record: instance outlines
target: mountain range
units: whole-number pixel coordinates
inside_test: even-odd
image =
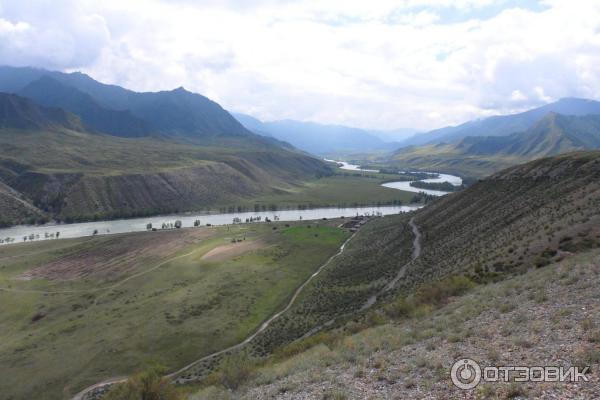
[[[81,73],[68,74],[29,68],[0,67],[0,224],[5,225],[51,219],[66,220],[85,220],[93,218],[112,218],[196,210],[241,202],[262,194],[280,193],[306,180],[331,173],[330,167],[320,160],[295,149],[285,142],[251,133],[219,105],[203,96],[181,89],[152,93],[138,93],[116,86],[102,84]]]
[[[518,132],[522,132],[531,128],[541,119],[549,113],[554,113],[577,116],[583,116],[591,114],[600,114],[600,102],[588,99],[572,98],[564,98],[555,102],[520,113],[508,115],[496,116],[478,120],[469,121],[460,125],[441,128],[424,133],[416,134],[400,143],[400,147],[444,143],[452,143],[469,136],[506,136]]]
[[[169,91],[138,93],[118,86],[100,83],[82,73],[66,73],[30,68],[0,67],[0,92],[12,93],[27,97],[44,106],[59,107],[81,116],[83,122],[93,129],[105,133],[129,137],[147,136],[153,133],[171,137],[178,137],[198,142],[206,141],[216,137],[244,136],[255,139],[256,137],[220,106],[204,96],[180,88]]]
[[[592,106],[587,109],[570,109],[575,115],[564,115],[553,112],[549,112],[525,131],[502,136],[468,136],[450,143],[441,143],[401,148],[392,155],[391,162],[398,165],[435,170],[443,170],[471,176],[484,176],[505,167],[533,159],[555,155],[571,151],[600,148],[600,114],[581,115],[583,111],[596,111],[592,108],[599,103],[588,101],[578,103]],[[539,115],[539,110],[533,110],[526,115]],[[523,120],[523,114],[515,116],[515,121]],[[511,120],[508,116],[502,118],[505,122]]]
[[[234,117],[248,129],[255,133],[265,136],[273,137],[291,144],[299,149],[321,156],[335,156],[360,153],[392,151],[399,146],[398,139],[408,137],[415,131],[411,130],[381,131],[377,130],[367,130],[339,125],[331,125],[291,120],[282,120],[265,122],[246,114],[234,113]]]

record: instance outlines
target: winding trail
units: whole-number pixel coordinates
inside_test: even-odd
[[[415,222],[414,221],[414,217],[410,219],[409,224],[411,226],[414,237],[413,242],[413,249],[411,257],[411,260],[404,264],[398,271],[397,275],[383,288],[378,292],[370,297],[358,311],[364,311],[370,308],[377,302],[378,296],[380,296],[384,293],[394,288],[398,281],[403,278],[409,265],[421,255],[421,234]],[[357,313],[354,311],[339,315],[315,327],[301,337],[300,339],[303,339],[312,336],[324,328],[333,325],[338,318],[342,317],[346,317]]]
[[[216,352],[203,357],[187,365],[172,373],[165,376],[167,378],[172,378],[205,361],[223,354],[240,348],[252,341],[258,335],[270,326],[271,323],[280,317],[292,307],[298,297],[306,286],[317,276],[336,258],[343,253],[347,245],[356,234],[356,231],[341,245],[337,253],[334,254],[298,287],[284,308],[271,316],[270,318],[263,322],[257,330],[241,342]],[[95,390],[103,387],[125,382],[129,378],[125,377],[115,377],[90,386],[75,395],[71,400],[83,400],[87,394]],[[164,264],[177,258],[184,257],[194,252],[192,252],[168,260],[152,268],[153,270]],[[121,281],[114,287],[125,282]],[[129,279],[134,277],[132,275]]]

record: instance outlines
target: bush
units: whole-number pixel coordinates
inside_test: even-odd
[[[399,298],[391,303],[386,305],[383,309],[387,316],[391,318],[404,318],[412,316],[416,307],[415,302],[406,298]]]
[[[216,381],[225,387],[231,390],[236,390],[251,379],[254,375],[258,364],[245,352],[241,352],[229,356],[222,362],[218,371],[215,376]]]
[[[115,385],[103,398],[103,400],[177,400],[181,399],[170,380],[163,377],[164,369],[159,367],[155,367],[135,375],[129,378],[127,382],[123,384]]]
[[[469,278],[465,276],[452,276],[441,281],[421,286],[416,292],[415,296],[417,303],[422,304],[440,305],[444,303],[449,297],[461,295],[463,294],[475,286],[475,283]]]

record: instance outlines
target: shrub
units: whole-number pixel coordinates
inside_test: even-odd
[[[407,317],[412,316],[415,310],[416,306],[414,301],[402,297],[395,300],[395,301],[384,306],[383,309],[386,315],[391,318],[403,318]]]
[[[234,390],[238,388],[251,379],[255,372],[258,364],[246,353],[238,353],[226,357],[220,366],[219,370],[216,374],[216,379],[220,384],[229,389]]]
[[[165,370],[159,367],[154,367],[132,376],[123,384],[116,385],[102,398],[105,400],[177,400],[181,399],[170,380],[162,376]]]
[[[475,283],[469,278],[465,276],[453,276],[437,282],[421,286],[416,292],[415,298],[416,296],[417,303],[437,305],[443,304],[449,297],[461,295],[463,294],[475,286]]]

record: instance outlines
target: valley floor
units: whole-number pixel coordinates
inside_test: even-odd
[[[173,371],[203,356],[239,342],[255,330],[258,325],[285,304],[291,293],[348,238],[348,232],[337,227],[341,221],[312,221],[308,223],[255,224],[114,235],[8,245],[0,248],[0,374],[0,397],[15,399],[69,398],[83,388],[104,379],[132,373],[141,365],[158,363]]]

